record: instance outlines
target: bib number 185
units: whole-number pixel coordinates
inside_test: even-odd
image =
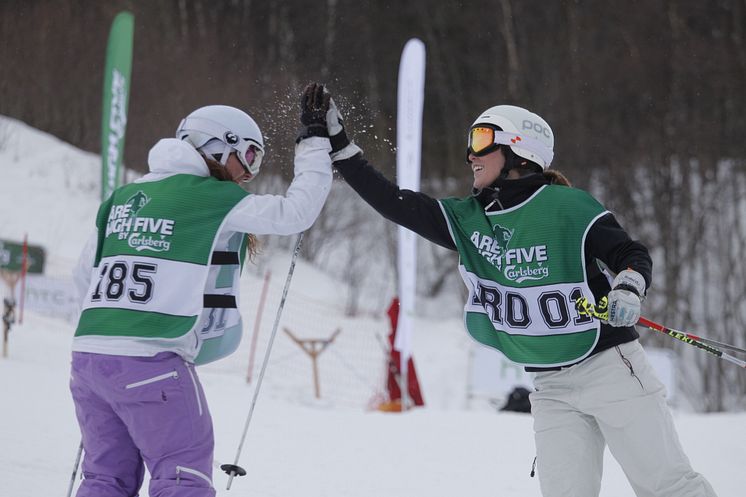
[[[99,280],[91,297],[92,302],[109,301],[119,301],[124,297],[134,303],[146,303],[153,297],[154,282],[151,276],[157,271],[157,265],[148,263],[117,261],[112,263],[107,263],[102,266],[99,275]]]

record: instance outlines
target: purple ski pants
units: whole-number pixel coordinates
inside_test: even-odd
[[[214,497],[216,493],[212,485],[212,470],[214,439],[211,419],[203,392],[193,366],[174,353],[161,353],[153,357],[132,357],[73,352],[70,386],[81,431],[85,453],[82,465],[83,480],[76,497],[136,497],[142,484],[146,465],[151,476],[149,492],[150,497]]]

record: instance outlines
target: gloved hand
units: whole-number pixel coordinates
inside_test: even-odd
[[[297,143],[304,139],[312,136],[329,137],[329,132],[327,128],[327,114],[330,110],[330,95],[323,85],[318,83],[309,83],[304,90],[301,96],[300,103],[300,117],[301,125],[296,142]]]
[[[344,126],[342,116],[332,98],[330,99],[329,108],[326,118],[332,149],[331,157],[333,162],[346,159],[351,157],[363,151],[358,146],[351,142],[347,136]]]
[[[625,327],[634,325],[639,320],[641,309],[641,302],[645,295],[645,280],[641,274],[631,269],[626,269],[617,274],[612,283],[612,289],[607,296],[608,302],[608,316],[607,321],[609,325],[616,327]]]

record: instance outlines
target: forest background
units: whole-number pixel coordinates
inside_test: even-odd
[[[746,233],[746,0],[656,0],[627,2],[492,0],[480,2],[385,1],[129,0],[1,0],[0,11],[0,114],[14,117],[85,150],[100,153],[100,123],[105,46],[111,21],[121,9],[135,14],[134,58],[125,153],[125,167],[144,173],[148,150],[159,137],[172,136],[180,118],[197,107],[218,102],[243,108],[255,117],[267,138],[268,153],[261,177],[251,186],[259,192],[282,191],[292,175],[292,150],[297,127],[297,99],[305,83],[318,79],[328,85],[344,113],[349,130],[370,161],[392,179],[395,171],[396,113],[396,77],[402,46],[412,36],[424,41],[427,51],[422,161],[422,191],[437,197],[469,194],[471,175],[464,162],[466,129],[483,109],[501,103],[520,105],[540,114],[551,124],[556,136],[554,167],[601,199],[633,236],[648,245],[655,262],[653,286],[643,312],[666,325],[746,347],[746,269],[742,256]],[[363,309],[372,269],[395,282],[395,229],[354,198],[349,188],[336,186],[320,220],[307,237],[303,257],[354,284],[347,306],[351,315]],[[736,367],[666,337],[643,332],[644,343],[675,349],[680,357],[681,388],[697,411],[746,410],[746,374]],[[452,291],[456,310],[463,297],[454,254],[424,242],[420,244],[419,293],[430,298]],[[293,241],[267,239],[268,248]]]

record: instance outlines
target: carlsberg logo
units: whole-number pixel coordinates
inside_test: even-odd
[[[519,283],[529,280],[540,280],[549,276],[549,269],[545,264],[548,258],[546,245],[537,245],[528,247],[508,248],[509,243],[513,236],[514,232],[497,224],[493,226],[494,236],[490,236],[474,231],[470,239],[481,255],[491,264],[501,271],[507,280]]]
[[[147,250],[157,252],[164,252],[170,250],[171,244],[170,238],[173,234],[175,222],[170,219],[137,216],[138,212],[150,202],[150,198],[142,191],[138,191],[123,204],[112,206],[107,222],[106,231],[106,237],[115,234],[119,240],[127,240],[128,245],[138,251]]]
[[[528,248],[512,249],[507,252],[505,258],[505,268],[503,272],[506,279],[519,283],[529,280],[540,280],[549,276],[549,268],[543,264],[547,261],[547,249],[546,245],[541,245],[537,246],[532,246]]]

